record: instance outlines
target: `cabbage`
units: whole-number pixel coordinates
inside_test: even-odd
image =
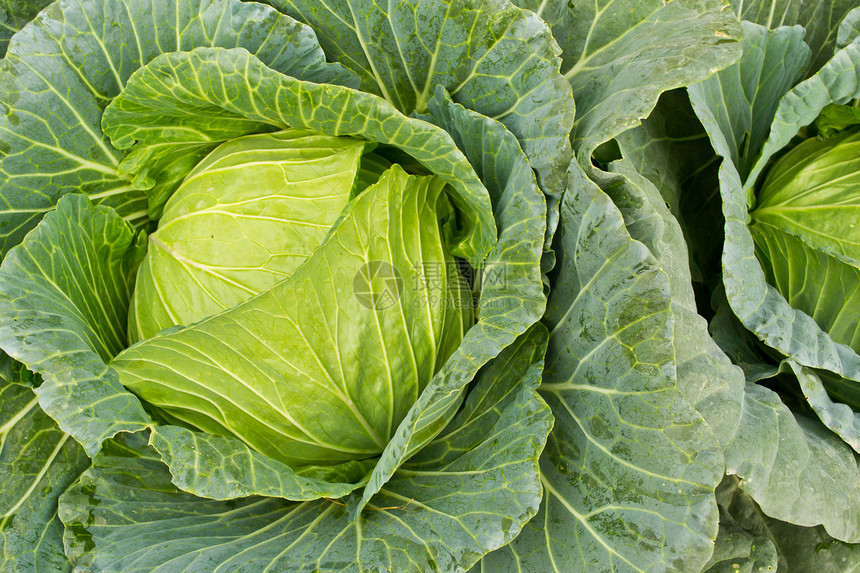
[[[812,82],[826,92],[802,93],[804,128],[847,143],[846,114],[808,128],[823,104],[854,100],[859,12],[848,2],[735,2],[736,15],[726,0],[410,0],[398,2],[305,0],[9,0],[0,10],[0,443],[0,569],[22,571],[714,571],[782,567],[789,551],[801,568],[829,570],[860,540],[858,473],[851,432],[853,379],[837,368],[769,343],[785,337],[783,316],[802,316],[801,293],[787,292],[779,320],[768,322],[737,300],[762,288],[774,301],[782,267],[761,229],[843,263],[854,255],[803,233],[809,221],[767,219],[788,205],[778,165],[769,172],[779,185],[758,186],[771,158],[796,144],[764,118],[807,67],[826,70]],[[829,337],[850,329],[849,311],[815,314],[817,340],[848,362],[853,355]],[[816,224],[846,249],[850,233],[830,230],[831,217]],[[796,376],[809,396],[774,391]],[[802,25],[769,30],[737,18]],[[752,338],[763,323],[778,335]],[[728,302],[710,316],[707,299]]]

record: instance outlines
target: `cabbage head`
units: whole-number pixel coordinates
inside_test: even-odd
[[[396,429],[427,384],[461,342],[472,322],[471,292],[448,249],[456,217],[442,178],[434,175],[411,175],[395,164],[381,174],[373,170],[384,161],[370,153],[368,142],[296,129],[237,138],[219,146],[190,172],[166,205],[157,230],[148,236],[148,250],[138,271],[129,311],[129,329],[139,341],[110,362],[122,384],[172,422],[218,435],[235,436],[255,450],[295,467],[366,459],[381,454]],[[194,327],[157,336],[164,328],[188,324]],[[338,228],[326,239],[335,221]]]

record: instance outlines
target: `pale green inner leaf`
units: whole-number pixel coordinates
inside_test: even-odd
[[[198,165],[168,202],[157,231],[150,235],[148,253],[139,271],[129,317],[131,342],[143,340],[170,326],[190,324],[231,308],[285,280],[317,248],[340,215],[356,185],[362,153],[373,147],[360,140],[319,135],[309,130],[293,129],[276,133],[247,136],[223,144]]]

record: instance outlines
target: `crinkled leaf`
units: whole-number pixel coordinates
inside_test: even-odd
[[[160,53],[205,46],[244,47],[275,69],[286,72],[306,68],[339,77],[346,71],[339,65],[326,63],[312,30],[267,6],[235,0],[170,0],[153,3],[147,0],[60,0],[39,14],[37,18],[18,33],[0,69],[0,104],[6,112],[0,115],[0,185],[3,189],[1,211],[0,254],[15,245],[66,192],[87,193],[93,201],[113,207],[126,219],[139,225],[148,221],[146,195],[131,182],[120,162],[125,154],[113,148],[100,129],[102,110],[121,90],[133,72]],[[171,186],[181,174],[172,169],[165,176]],[[187,168],[179,155],[171,157]]]
[[[565,172],[570,159],[569,137],[575,114],[569,87],[559,73],[558,47],[545,23],[533,13],[515,7],[507,0],[456,0],[444,2],[411,0],[383,3],[371,0],[267,0],[273,5],[313,28],[330,58],[347,66],[362,78],[362,89],[385,97],[404,113],[425,112],[437,86],[443,86],[456,102],[481,114],[501,121],[518,139],[545,192],[550,196],[549,235],[554,231],[557,220],[557,202],[566,183]]]
[[[477,324],[470,329],[457,349],[421,395],[389,443],[366,488],[360,507],[380,488],[385,481],[426,439],[442,430],[447,413],[456,408],[466,385],[484,364],[508,346],[543,314],[546,304],[540,266],[546,222],[546,204],[527,161],[516,140],[501,124],[452,102],[440,86],[430,103],[428,119],[444,127],[475,167],[490,194],[497,226],[500,232],[497,244],[480,269],[481,288]]]
[[[837,35],[842,36],[843,19],[850,10],[856,7],[855,0],[826,0],[811,2],[792,0],[731,0],[732,5],[737,12],[740,19],[759,24],[771,29],[784,26],[802,25],[805,29],[804,42],[811,48],[812,56],[809,68],[812,72],[816,71],[833,55],[834,47],[845,47],[842,41],[837,42]]]
[[[557,418],[540,464],[545,495],[540,511],[511,545],[486,557],[481,567],[490,572],[518,567],[534,571],[606,570],[639,571],[657,566],[687,571],[699,570],[711,555],[717,512],[712,492],[722,473],[716,439],[707,444],[708,428],[676,388],[669,281],[645,246],[627,235],[622,217],[613,203],[580,173],[572,172],[574,193],[565,194],[559,235],[560,266],[545,318],[552,328],[545,372],[540,390]]]
[[[0,7],[0,59],[4,56],[8,47],[11,37],[25,25],[35,17],[38,12],[50,4],[54,0],[6,0]]]
[[[636,161],[648,162],[653,170],[671,172],[671,151],[654,142],[647,156],[641,156],[642,151],[625,135],[618,139],[624,158],[612,163],[609,168],[615,175],[603,175],[601,185],[623,213],[628,231],[633,238],[643,242],[659,262],[670,281],[674,327],[673,341],[677,371],[677,387],[700,413],[721,444],[726,444],[736,432],[743,396],[743,378],[709,335],[707,322],[698,314],[692,285],[687,248],[680,225],[663,200],[663,196],[678,196],[683,192],[671,175],[659,181],[665,190],[662,194],[650,180],[640,174],[633,166]]]
[[[199,48],[188,52],[163,54],[135,74],[119,97],[115,98],[105,112],[104,126],[114,145],[121,149],[133,147],[141,152],[167,144],[183,143],[189,130],[205,138],[223,139],[274,128],[305,127],[331,136],[357,136],[371,141],[393,145],[409,154],[456,189],[452,197],[462,216],[462,235],[452,253],[468,259],[476,266],[482,261],[495,240],[495,227],[486,190],[463,155],[456,148],[448,134],[432,125],[400,114],[391,104],[375,96],[340,86],[322,85],[296,79],[267,67],[253,55],[242,49]]]
[[[590,164],[592,152],[600,145],[636,125],[651,112],[662,92],[702,80],[739,58],[740,28],[734,15],[723,0],[601,0],[593,2],[571,2],[567,0],[516,0],[517,4],[536,11],[550,26],[562,50],[562,72],[571,84],[577,109],[573,133],[574,150],[583,166]]]
[[[740,488],[754,499],[765,514],[775,519],[806,527],[822,525],[832,537],[856,544],[860,539],[860,490],[856,485],[860,480],[857,456],[842,440],[816,421],[792,413],[774,392],[758,384],[747,383],[745,405],[740,424],[741,430],[725,451],[728,473],[737,475],[741,480]]]
[[[541,497],[537,460],[552,422],[548,407],[536,394],[546,333],[537,326],[481,372],[466,403],[485,403],[490,413],[481,420],[481,434],[476,436],[467,416],[461,433],[454,427],[430,448],[443,463],[426,469],[419,464],[401,469],[370,502],[356,522],[342,504],[323,500],[299,503],[270,498],[251,498],[226,502],[201,499],[174,489],[169,472],[151,452],[135,459],[128,454],[116,455],[110,446],[95,459],[94,466],[62,499],[60,514],[67,528],[67,552],[76,566],[104,570],[172,572],[176,570],[257,572],[263,569],[324,572],[358,568],[371,571],[454,570],[468,567],[484,554],[510,541],[534,514]],[[502,376],[511,391],[496,393]],[[535,362],[519,360],[522,355],[533,357]]]
[[[20,571],[52,573],[71,571],[71,567],[63,553],[62,537],[63,529],[57,514],[57,501],[61,493],[74,482],[89,464],[89,460],[80,446],[57,427],[53,420],[40,409],[38,399],[31,388],[14,383],[0,382],[0,569],[7,571]]]
[[[142,242],[116,212],[105,206],[94,207],[85,196],[72,194],[62,201],[18,247],[9,252],[0,267],[0,320],[5,326],[0,332],[0,348],[45,379],[36,391],[42,408],[93,455],[105,439],[123,431],[136,431],[149,424],[149,419],[136,398],[121,387],[116,373],[105,364],[126,346],[126,320],[134,276],[143,253]]]
[[[340,498],[355,490],[360,484],[362,477],[373,464],[354,462],[347,467],[336,467],[331,470],[344,474],[324,477],[346,477],[346,483],[339,483],[298,475],[293,469],[278,461],[258,453],[236,438],[192,431],[177,426],[166,425],[153,428],[149,442],[170,470],[173,484],[183,491],[211,499],[224,500],[256,495],[302,501],[323,498]],[[321,474],[325,468],[320,468],[316,473]]]

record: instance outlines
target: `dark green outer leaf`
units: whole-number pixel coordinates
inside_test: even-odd
[[[860,36],[860,10],[852,10],[844,19],[840,25],[836,47],[839,49],[846,47]]]
[[[738,434],[728,442],[725,454],[728,471],[743,477],[743,487],[762,503],[765,511],[782,519],[805,524],[824,523],[829,531],[836,531],[847,539],[857,535],[858,516],[853,513],[856,501],[844,501],[844,494],[838,494],[839,489],[857,491],[852,484],[857,481],[857,468],[853,453],[837,438],[813,421],[797,420],[772,391],[753,384],[747,386],[744,408]],[[615,194],[622,199],[626,213],[634,214],[639,210],[635,194]],[[630,217],[634,227],[652,228],[653,223],[641,226],[640,221],[649,222],[648,216]],[[618,162],[619,170],[636,182],[635,173],[621,169],[624,163]],[[795,500],[817,494],[817,500],[801,503]],[[621,137],[621,149],[625,151],[625,140]],[[738,377],[733,373],[728,373],[733,379]],[[645,241],[650,246],[656,243]],[[671,236],[664,235],[664,241]]]
[[[649,114],[663,91],[700,81],[736,60],[740,54],[740,27],[727,2],[720,0],[599,0],[595,2],[571,2],[567,0],[517,0],[517,4],[537,11],[550,26],[562,50],[562,72],[571,84],[577,108],[577,115],[573,131],[573,145],[576,155],[583,166],[589,165],[593,151],[600,145],[636,125]]]
[[[82,195],[69,195],[22,244],[8,254],[0,268],[0,320],[5,326],[0,332],[0,348],[45,379],[37,391],[41,407],[94,456],[103,441],[121,431],[138,431],[150,423],[138,400],[122,388],[115,373],[105,363],[127,345],[125,327],[134,274],[143,254],[142,243],[129,226],[111,208],[94,206]]]
[[[743,21],[745,56],[736,64],[720,72],[708,80],[690,87],[691,98],[698,113],[698,102],[706,100],[720,129],[719,136],[708,129],[714,147],[719,152],[729,151],[729,158],[744,178],[750,173],[757,161],[764,143],[770,133],[770,124],[780,100],[801,77],[809,62],[809,50],[803,42],[804,30],[798,26],[769,31],[758,25]],[[714,137],[724,137],[725,141],[714,142]],[[710,125],[703,120],[707,130]]]
[[[655,143],[648,155],[642,156],[640,148],[634,147],[629,137],[621,136],[618,141],[625,158],[610,164],[611,175],[602,173],[601,184],[624,215],[626,227],[633,238],[642,241],[659,261],[670,282],[674,323],[673,343],[677,368],[677,387],[702,416],[721,445],[725,445],[737,432],[743,397],[743,376],[709,336],[707,323],[697,312],[695,296],[692,288],[687,249],[680,226],[669,210],[660,191],[650,180],[640,175],[633,166],[634,162],[648,160],[651,167],[658,171],[671,171],[670,151]],[[663,195],[679,195],[682,191],[670,177],[660,182],[666,190]]]
[[[807,528],[776,520],[765,516],[756,503],[738,487],[738,479],[728,475],[716,492],[721,509],[721,530],[724,518],[736,528],[740,528],[749,535],[764,540],[764,544],[776,549],[778,565],[774,564],[772,569],[780,572],[795,573],[823,572],[856,573],[860,570],[860,545],[843,543],[830,537],[822,527]]]
[[[853,448],[855,452],[860,453],[860,413],[855,412],[850,406],[833,400],[828,393],[820,375],[813,370],[802,366],[789,359],[785,361],[794,373],[797,379],[804,396],[823,424],[841,437],[843,441]],[[830,381],[829,387],[839,386],[839,382]],[[856,403],[856,401],[845,400],[841,398],[850,403]],[[853,383],[844,385],[854,387]],[[852,388],[855,392],[857,388]]]
[[[802,25],[805,30],[804,41],[812,50],[812,58],[807,69],[814,73],[832,57],[835,47],[845,47],[837,41],[837,35],[842,35],[841,24],[846,14],[856,6],[856,0],[819,0],[810,2],[802,0],[732,0],[732,5],[737,12],[740,19],[756,23],[771,29],[784,26]]]
[[[354,522],[343,505],[323,500],[295,504],[271,498],[250,498],[225,502],[197,498],[174,489],[169,473],[150,449],[121,452],[109,445],[94,461],[94,466],[62,499],[60,514],[67,527],[66,549],[75,566],[97,571],[217,572],[300,571],[457,571],[469,566],[483,554],[510,541],[536,512],[541,495],[537,459],[553,421],[546,405],[534,392],[539,381],[546,341],[546,330],[538,324],[509,347],[480,374],[466,402],[477,415],[464,414],[439,440],[428,445],[428,455],[398,471]]]
[[[311,30],[266,6],[234,0],[170,0],[154,2],[147,0],[59,0],[18,33],[0,69],[0,104],[6,112],[0,115],[0,185],[4,189],[0,206],[0,255],[16,244],[64,194],[70,192],[90,194],[93,201],[113,207],[127,220],[139,225],[148,221],[146,197],[123,175],[120,162],[124,154],[112,148],[100,128],[102,109],[118,94],[133,71],[159,54],[201,46],[244,47],[276,69],[287,71],[308,66],[324,72],[331,65],[342,75],[342,66],[327,64]]]
[[[855,486],[860,480],[857,456],[840,438],[821,425],[818,421],[794,415],[773,391],[754,383],[748,383],[739,433],[725,450],[727,473],[741,477],[741,489],[748,494],[760,505],[763,512],[772,518],[807,527],[821,524],[832,537],[852,543],[860,542],[860,490]]]
[[[744,478],[741,487],[750,489],[756,497],[764,500],[767,511],[776,511],[784,518],[803,522],[807,524],[823,522],[832,529],[849,528],[843,535],[854,535],[849,530],[857,520],[853,514],[849,500],[847,508],[842,504],[837,491],[839,487],[851,488],[857,471],[849,451],[817,424],[794,421],[790,413],[769,390],[752,385],[744,410],[753,412],[743,419],[737,435],[728,434],[730,439],[727,450],[729,471]],[[720,538],[726,539],[728,533],[722,521],[715,558],[728,559],[716,571],[734,571],[730,567],[745,563],[744,567],[763,566],[759,560],[775,564],[775,553],[770,554],[739,527],[731,529],[737,543],[734,549],[741,550],[746,538],[747,561],[720,555]],[[654,236],[656,225],[643,214],[635,216],[643,210],[630,185],[608,190],[622,204],[629,226],[649,229]],[[831,404],[826,412],[834,418],[829,426],[841,430],[840,436],[851,436],[854,415],[847,406]],[[779,500],[808,497],[794,492],[807,487],[823,496],[821,502],[799,504],[792,509]],[[631,144],[642,139],[621,137],[620,142],[622,150],[635,156],[641,151]],[[612,168],[628,176],[631,182],[637,181],[636,173],[624,167],[625,161],[614,163]],[[653,153],[660,143],[651,141],[650,167],[660,167],[659,154]],[[778,454],[774,457],[770,450],[767,435],[779,435]],[[817,400],[827,396],[819,382]],[[823,472],[808,468],[820,466],[835,469]],[[666,232],[662,241],[671,241],[672,235]],[[767,404],[775,410],[772,414],[761,404]],[[781,496],[770,493],[772,489],[783,491]],[[817,380],[812,372],[807,372],[807,378]],[[773,480],[766,485],[758,483],[763,479]],[[654,207],[659,213],[661,206],[657,200]],[[721,422],[729,423],[731,416],[726,416]],[[726,436],[726,432],[718,429],[719,435]],[[804,486],[807,480],[815,485]],[[676,269],[672,276],[682,274]],[[774,548],[768,539],[765,544]],[[843,485],[834,487],[833,481]]]
[[[744,180],[744,188],[749,195],[772,157],[783,150],[802,127],[812,124],[823,108],[830,104],[844,104],[860,97],[860,38],[855,38],[852,43],[840,50],[812,77],[798,84],[782,97],[774,114],[769,135],[761,149],[761,154],[752,170]],[[860,17],[860,8],[856,8],[845,18],[854,19]],[[769,121],[770,117],[766,116],[757,121]]]
[[[27,23],[33,19],[38,12],[50,4],[54,0],[4,0],[0,5],[0,59],[5,55],[11,37]]]
[[[712,491],[722,474],[718,444],[699,416],[676,388],[669,281],[645,246],[629,237],[618,209],[574,166],[571,188],[562,205],[562,224],[558,233],[560,264],[545,320],[553,327],[541,391],[557,419],[541,461],[542,479],[546,492],[540,511],[511,545],[486,557],[481,570],[588,571],[700,570],[711,554],[716,528],[716,506]]]
[[[703,284],[719,274],[723,235],[723,226],[720,195],[715,180],[719,162],[706,133],[690,104],[686,87],[663,93],[654,110],[639,127],[627,131],[616,138],[621,156],[628,159],[636,171],[655,185],[682,229],[689,257],[690,274],[695,283]]]
[[[32,387],[37,386],[41,383],[40,379],[22,364],[12,358],[0,349],[0,380],[8,382],[21,384]]]
[[[89,464],[89,460],[80,446],[57,427],[53,420],[43,413],[31,388],[14,383],[0,382],[0,570],[42,573],[52,573],[72,571],[63,553],[62,526],[57,515],[57,501],[61,493],[72,484]]]
[[[777,570],[777,552],[773,542],[765,536],[748,531],[736,523],[727,512],[720,508],[720,527],[715,543],[714,555],[705,567],[705,573],[769,573]]]
[[[779,366],[764,362],[765,358],[744,336],[752,336],[739,322],[724,299],[711,326],[724,344],[726,340],[734,345],[725,347],[743,367],[748,381],[743,415],[738,433],[726,448],[727,471],[742,478],[739,486],[759,504],[764,514],[790,523],[812,526],[822,523],[828,532],[847,531],[860,525],[860,519],[856,514],[856,483],[860,478],[856,457],[846,445],[856,441],[856,415],[847,405],[831,402],[820,381],[821,371],[815,372],[786,360]],[[793,369],[799,381],[802,393],[824,424],[837,435],[825,430],[819,422],[793,414],[773,391],[754,383]],[[815,502],[797,503],[797,499],[808,497],[805,487],[820,496]],[[783,551],[780,540],[774,539],[779,551]]]
[[[391,102],[403,113],[425,112],[437,86],[443,86],[457,103],[502,122],[518,139],[545,192],[551,197],[548,235],[550,239],[557,222],[557,203],[566,184],[565,171],[570,160],[569,136],[575,113],[569,87],[559,73],[558,47],[545,23],[534,14],[514,7],[508,0],[401,1],[384,3],[372,0],[268,0],[272,5],[313,27],[331,60],[342,63],[361,77],[363,90],[380,95]]]

